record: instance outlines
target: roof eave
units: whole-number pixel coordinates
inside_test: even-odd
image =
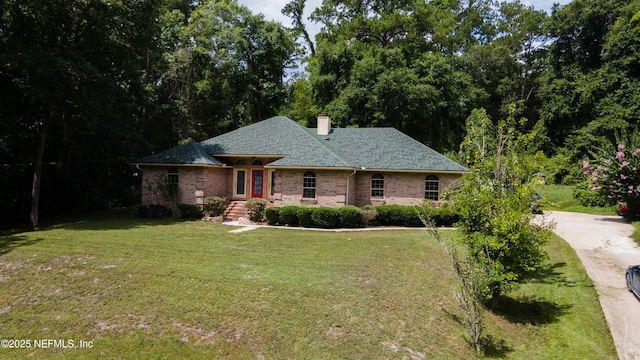
[[[231,168],[232,167],[225,164],[191,164],[169,163],[143,163],[137,162],[139,163],[131,163],[131,165],[138,166],[147,166],[168,167],[178,166],[187,167],[227,167]]]
[[[287,169],[298,170],[302,169],[311,170],[357,170],[357,168],[351,167],[338,167],[316,166],[304,166],[282,165],[264,165],[264,168],[273,169]]]

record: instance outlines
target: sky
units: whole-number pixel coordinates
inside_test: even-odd
[[[281,23],[286,26],[291,26],[291,20],[282,14],[281,9],[291,0],[238,0],[239,3],[247,7],[255,14],[262,13],[267,20],[273,20]],[[572,0],[521,0],[521,3],[528,6],[532,6],[536,9],[548,11],[549,13],[554,3],[558,3],[562,5],[569,3]],[[322,0],[307,0],[306,2],[305,15],[306,19],[314,9],[322,4]],[[308,22],[307,25],[307,30],[313,39],[320,30],[320,25]]]

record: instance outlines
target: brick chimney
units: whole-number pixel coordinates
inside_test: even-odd
[[[317,135],[329,135],[329,133],[331,129],[331,121],[329,117],[326,113],[322,113],[318,116],[317,121]]]

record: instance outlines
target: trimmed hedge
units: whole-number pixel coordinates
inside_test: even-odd
[[[136,216],[143,218],[168,218],[172,216],[172,212],[170,208],[160,205],[139,205],[136,209]]]
[[[270,225],[296,226],[326,228],[350,228],[365,227],[369,225],[388,226],[419,227],[424,226],[420,217],[428,215],[432,218],[437,226],[452,226],[459,221],[459,216],[452,205],[445,204],[437,208],[415,206],[389,205],[367,206],[363,209],[353,206],[347,206],[335,208],[327,207],[312,207],[291,205],[267,208],[265,212],[266,219]]]
[[[368,206],[364,209],[371,209],[376,211],[377,215],[372,223],[381,226],[403,226],[412,227],[423,226],[423,225],[418,215],[418,211],[421,211],[421,207],[416,206],[394,205],[379,205],[375,206]]]
[[[279,211],[279,223],[288,226],[293,226],[291,227],[299,226],[300,222],[298,217],[298,213],[299,206],[282,206]]]
[[[190,204],[179,204],[178,207],[180,215],[181,218],[186,219],[200,219],[203,217],[204,213],[201,206],[200,205]]]
[[[339,216],[341,227],[349,228],[353,228],[362,227],[365,222],[363,218],[362,211],[358,208],[354,206],[343,206],[345,207],[338,208]]]
[[[304,227],[314,227],[314,223],[312,219],[312,214],[314,210],[314,208],[310,207],[301,207],[297,209],[297,214],[298,220],[300,225]]]
[[[325,228],[329,229],[339,227],[340,223],[340,218],[338,210],[336,208],[322,207],[314,208],[312,213],[311,218],[315,227]]]
[[[279,220],[280,213],[279,215],[280,208],[278,207],[271,207],[265,209],[265,216],[267,221],[269,225],[280,225]]]

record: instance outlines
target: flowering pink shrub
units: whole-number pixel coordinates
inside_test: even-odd
[[[594,163],[583,161],[584,174],[588,177],[590,190],[602,192],[609,198],[625,204],[625,211],[623,216],[630,218],[637,218],[640,213],[640,177],[638,173],[638,168],[640,168],[640,148],[627,149],[623,144],[617,145],[617,150],[611,157],[603,157]]]

